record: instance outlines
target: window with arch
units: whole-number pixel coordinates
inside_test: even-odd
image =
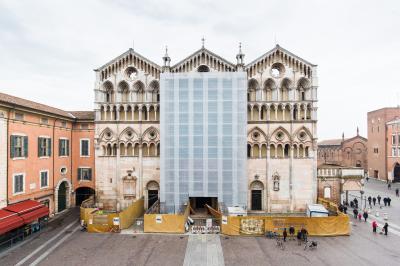
[[[326,186],[328,187],[324,187],[324,198],[329,198],[327,199],[331,198],[331,187],[330,187]]]

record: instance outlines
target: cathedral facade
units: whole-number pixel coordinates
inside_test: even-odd
[[[186,58],[173,65],[166,51],[162,65],[158,65],[131,49],[96,70],[95,93],[95,150],[96,172],[96,193],[99,207],[112,210],[121,210],[140,197],[145,197],[145,208],[149,207],[160,198],[160,156],[167,156],[161,152],[160,123],[160,112],[160,91],[164,88],[159,79],[163,74],[206,72],[243,72],[246,78],[247,96],[247,147],[242,149],[248,153],[244,167],[247,203],[243,207],[252,212],[280,212],[303,211],[307,204],[315,203],[317,195],[317,95],[318,82],[316,66],[295,55],[278,45],[248,64],[244,64],[244,55],[239,47],[235,64],[204,48],[204,43],[201,48]],[[223,200],[218,198],[218,202],[223,203]]]

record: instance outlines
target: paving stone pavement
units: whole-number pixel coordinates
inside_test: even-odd
[[[184,261],[184,266],[194,266],[201,265],[214,266],[218,266],[225,265],[224,260],[223,253],[221,245],[220,236],[211,234],[209,235],[190,235],[188,241]]]

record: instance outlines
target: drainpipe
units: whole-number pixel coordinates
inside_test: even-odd
[[[74,191],[73,180],[73,155],[72,157],[73,151],[73,127],[74,123],[72,121],[71,125],[70,140],[70,148],[68,157],[69,155],[70,157],[70,165],[71,181],[71,186]],[[76,206],[76,201],[75,204]]]
[[[53,123],[52,134],[52,172],[53,190],[53,201],[54,213],[56,208],[55,203],[55,182],[54,184],[55,178],[55,148],[54,150],[55,144],[55,128],[56,122],[58,119],[56,118]]]
[[[10,155],[8,147],[9,147],[9,140],[10,134],[9,129],[10,113],[11,113],[9,108],[7,112],[6,127],[6,161],[7,159],[6,168],[6,206],[8,206],[9,202],[9,197],[8,195],[9,191],[8,187],[9,183],[9,155]]]

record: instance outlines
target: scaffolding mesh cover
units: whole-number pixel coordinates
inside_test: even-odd
[[[246,167],[247,121],[247,88],[245,72],[222,72],[216,73],[161,73],[160,105],[161,157],[160,195],[161,205],[164,211],[168,213],[177,213],[181,205],[186,203],[189,197],[216,197],[227,206],[246,206],[247,198]]]

